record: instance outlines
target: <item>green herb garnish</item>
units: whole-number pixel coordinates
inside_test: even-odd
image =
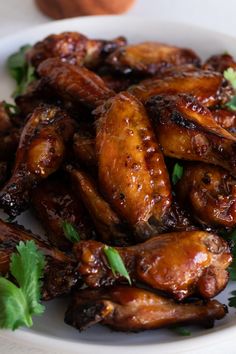
[[[229,301],[228,304],[230,307],[235,307],[236,309],[236,291],[232,291],[231,294],[234,295],[227,300]]]
[[[10,56],[7,61],[7,67],[9,72],[11,76],[16,82],[16,88],[12,95],[14,98],[19,95],[25,93],[28,86],[28,85],[36,79],[35,70],[33,66],[26,62],[25,56],[26,52],[32,47],[30,45],[26,45],[22,47],[21,47],[18,52],[15,53]]]
[[[176,327],[172,327],[172,330],[177,334],[183,336],[189,336],[191,335],[191,331],[188,329],[184,327],[180,326],[174,326]]]
[[[26,241],[26,243],[20,242],[16,248],[17,252],[13,253],[11,257],[10,268],[10,272],[17,282],[18,286],[4,277],[0,277],[0,328],[10,329],[14,330],[21,326],[31,327],[33,325],[32,316],[42,314],[44,311],[44,306],[39,302],[40,300],[43,271],[45,266],[45,256],[38,250],[34,241]]]
[[[62,223],[62,225],[65,237],[70,241],[73,243],[79,242],[80,240],[80,236],[78,232],[76,230],[74,226],[70,223],[66,221]]]
[[[175,163],[172,174],[172,183],[175,185],[182,177],[184,169],[179,163]]]
[[[103,249],[103,250],[113,274],[116,275],[116,273],[117,273],[125,277],[128,281],[131,286],[131,280],[128,272],[120,255],[118,251],[114,248],[106,245]]]
[[[236,96],[233,96],[231,100],[225,104],[226,107],[233,111],[236,111]]]
[[[3,104],[4,108],[9,115],[14,115],[19,113],[20,112],[18,107],[16,105],[9,103],[5,101],[3,101]]]
[[[223,74],[225,79],[229,81],[234,89],[236,90],[236,71],[232,68],[230,67],[226,70],[225,70]]]

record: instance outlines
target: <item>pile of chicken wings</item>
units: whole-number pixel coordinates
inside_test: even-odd
[[[27,209],[31,209],[44,226],[47,238],[40,237],[12,222],[0,221],[0,272],[5,275],[9,269],[9,260],[18,242],[33,239],[47,257],[47,264],[44,275],[42,299],[47,300],[66,294],[70,295],[70,303],[65,316],[65,322],[81,330],[99,322],[119,331],[137,331],[183,324],[197,324],[209,326],[226,315],[227,307],[213,298],[226,287],[229,277],[227,269],[232,261],[230,243],[220,236],[223,230],[230,232],[236,225],[236,113],[225,106],[234,95],[234,89],[222,73],[229,67],[236,68],[236,63],[229,54],[214,55],[203,64],[194,50],[170,46],[156,41],[129,45],[123,36],[112,40],[93,40],[73,31],[49,36],[36,44],[26,53],[26,59],[35,69],[37,80],[30,84],[25,93],[16,97],[15,102],[20,113],[10,114],[2,104],[0,108],[0,206],[12,220]],[[104,253],[104,245],[110,245],[118,251],[129,274],[132,285],[122,275],[113,272]],[[67,221],[79,232],[82,241],[72,244],[65,236],[62,224]],[[177,162],[183,167],[183,174],[176,184],[172,180],[173,168]]]

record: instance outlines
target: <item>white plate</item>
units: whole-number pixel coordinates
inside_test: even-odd
[[[149,354],[156,353],[172,353],[195,352],[199,353],[206,352],[210,353],[212,348],[216,354],[219,348],[227,348],[227,354],[236,352],[231,345],[236,334],[236,322],[235,309],[231,310],[227,317],[221,321],[217,321],[215,328],[208,330],[194,330],[191,337],[181,337],[168,330],[162,330],[150,331],[137,334],[125,334],[112,332],[105,328],[98,326],[81,333],[63,323],[63,318],[66,305],[66,300],[56,300],[46,304],[47,309],[42,317],[34,319],[34,325],[32,329],[22,329],[15,332],[1,331],[0,336],[21,343],[27,343],[39,348],[46,348],[50,351],[54,349],[58,352],[77,352],[81,354],[93,354],[95,350],[104,354],[132,353],[141,354],[145,351]],[[155,40],[192,48],[204,58],[216,53],[227,51],[236,56],[236,40],[232,37],[196,27],[174,23],[161,23],[153,19],[146,19],[117,16],[100,16],[58,21],[31,29],[7,38],[0,40],[0,99],[8,100],[14,85],[7,75],[5,68],[5,62],[7,57],[22,45],[29,43],[34,43],[49,34],[65,31],[79,31],[91,37],[98,38],[110,38],[120,35],[125,35],[130,42],[140,42],[146,40]],[[37,232],[40,228],[36,221],[27,213],[18,218],[21,223]],[[236,283],[230,285],[218,298],[226,304],[231,289],[236,288]],[[0,353],[4,353],[2,341]]]

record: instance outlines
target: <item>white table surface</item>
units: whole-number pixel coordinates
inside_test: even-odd
[[[236,35],[236,0],[137,0],[136,5],[126,14],[137,16],[154,16],[160,20],[190,23],[234,35]],[[33,26],[51,21],[52,20],[41,14],[35,6],[33,0],[0,0],[0,38],[20,31]],[[0,354],[54,354],[54,350],[46,351],[35,348],[22,346],[17,343],[9,342],[5,339],[1,338],[0,332]],[[223,352],[225,343],[224,345],[207,349],[207,354],[217,354]],[[227,354],[236,353],[236,346],[227,350]]]

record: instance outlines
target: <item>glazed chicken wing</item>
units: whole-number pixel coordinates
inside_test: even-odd
[[[86,126],[81,129],[81,125],[80,128],[76,133],[73,138],[73,145],[74,157],[76,161],[86,166],[91,168],[93,170],[97,170],[97,159],[95,147],[95,133],[91,128],[91,123],[90,126]]]
[[[192,97],[182,94],[183,95],[170,96],[159,95],[154,97],[147,102],[147,107],[153,120],[157,137],[163,149],[164,155],[180,159],[206,162],[221,166],[229,171],[232,175],[236,176],[236,138],[216,123],[210,111]]]
[[[228,281],[228,275],[227,268],[231,262],[232,258],[229,247],[225,240],[214,234],[201,231],[190,231],[175,233],[165,234],[154,237],[144,243],[130,247],[116,248],[123,260],[132,280],[143,283],[156,289],[164,291],[179,300],[181,300],[193,294],[198,294],[205,298],[213,297],[225,287]],[[124,278],[118,274],[114,275],[110,267],[107,262],[104,252],[104,244],[94,241],[83,241],[74,245],[74,251],[78,261],[78,271],[87,286],[96,288],[98,287],[111,285],[116,282],[123,282]]]
[[[84,67],[77,67],[71,64],[65,62],[61,62],[58,58],[52,58],[46,60],[39,65],[38,70],[39,76],[44,78],[47,82],[47,83],[58,95],[60,97],[66,101],[70,101],[75,104],[82,103],[92,108],[95,108],[106,100],[114,95],[114,92],[110,90],[99,76]]]
[[[115,211],[125,219],[135,231],[138,238],[144,238],[149,235],[155,233],[155,225],[160,225],[171,204],[171,190],[168,175],[163,156],[152,130],[148,117],[144,108],[140,102],[133,96],[127,92],[123,92],[118,94],[97,110],[98,119],[97,124],[96,149],[98,157],[99,185]],[[154,225],[149,224],[151,218]]]
[[[16,225],[7,223],[1,220],[0,221],[0,274],[5,275],[9,270],[10,257],[15,250],[20,241],[27,242],[25,241],[33,240],[46,257],[47,263],[44,274],[43,283],[42,297],[45,301],[64,294],[69,293],[73,285],[75,285],[78,280],[78,276],[75,271],[75,261],[72,256],[70,258],[62,252],[52,247],[45,241],[20,227]]]
[[[222,73],[230,67],[234,69],[236,69],[236,63],[234,59],[230,54],[226,53],[218,55],[214,55],[207,59],[203,66],[203,69],[217,71]]]
[[[235,136],[236,134],[236,112],[225,108],[223,109],[215,109],[211,111],[214,119],[220,126],[230,132],[231,134]]]
[[[107,59],[107,63],[111,65],[114,69],[124,73],[155,74],[169,66],[173,66],[187,64],[193,64],[197,66],[200,64],[200,60],[196,53],[194,53],[191,49],[179,48],[161,43],[155,42],[142,42],[144,43],[135,44],[122,47],[115,50]]]
[[[47,37],[42,41],[36,43],[27,53],[27,59],[33,66],[38,67],[39,64],[46,59],[55,57],[67,62],[80,66],[84,65],[90,67],[95,67],[103,61],[107,55],[111,53],[116,49],[126,44],[126,39],[123,37],[119,37],[112,40],[92,40],[81,34],[76,32],[64,32],[59,34],[54,34]]]
[[[223,318],[227,312],[227,307],[215,300],[211,300],[206,302],[200,300],[188,303],[177,303],[172,299],[166,298],[146,290],[133,287],[118,286],[101,290],[95,290],[87,289],[74,293],[73,297],[65,315],[65,322],[81,331],[97,323],[108,326],[117,331],[131,331],[135,332],[172,326],[178,324],[198,324],[207,327],[211,327],[214,323],[214,321]]]
[[[117,214],[113,211],[111,207],[104,199],[100,193],[94,181],[90,177],[89,175],[82,170],[78,168],[73,168],[69,165],[67,168],[72,180],[72,185],[78,197],[82,200],[88,211],[95,225],[99,235],[101,239],[105,242],[109,244],[118,245],[125,245],[130,243],[130,233],[126,226],[122,221]]]
[[[41,221],[47,232],[47,235],[51,243],[56,247],[62,250],[70,250],[72,247],[72,243],[65,237],[63,227],[63,222],[69,222],[78,232],[81,239],[93,239],[95,235],[94,227],[81,201],[75,197],[67,182],[55,177],[42,182],[32,193],[32,204],[40,221]]]
[[[161,94],[170,94],[172,95],[182,93],[187,93],[198,99],[199,102],[208,107],[226,103],[231,98],[234,93],[233,89],[230,84],[229,85],[220,73],[207,71],[197,70],[199,71],[181,72],[175,72],[171,75],[165,75],[161,78],[153,78],[145,80],[134,86],[130,87],[129,91],[144,103],[153,96]]]
[[[218,227],[225,227],[232,228],[236,226],[236,180],[232,178],[230,174],[222,168],[205,164],[195,164],[185,167],[183,176],[176,186],[177,194],[182,205],[188,206],[191,210],[191,214],[199,221],[207,226]]]
[[[17,152],[13,173],[10,179],[0,192],[0,204],[7,214],[14,217],[22,212],[28,207],[30,192],[40,181],[46,178],[60,167],[65,155],[65,144],[73,135],[75,128],[75,123],[66,113],[59,108],[54,106],[42,106],[35,110],[27,122],[22,132]]]

